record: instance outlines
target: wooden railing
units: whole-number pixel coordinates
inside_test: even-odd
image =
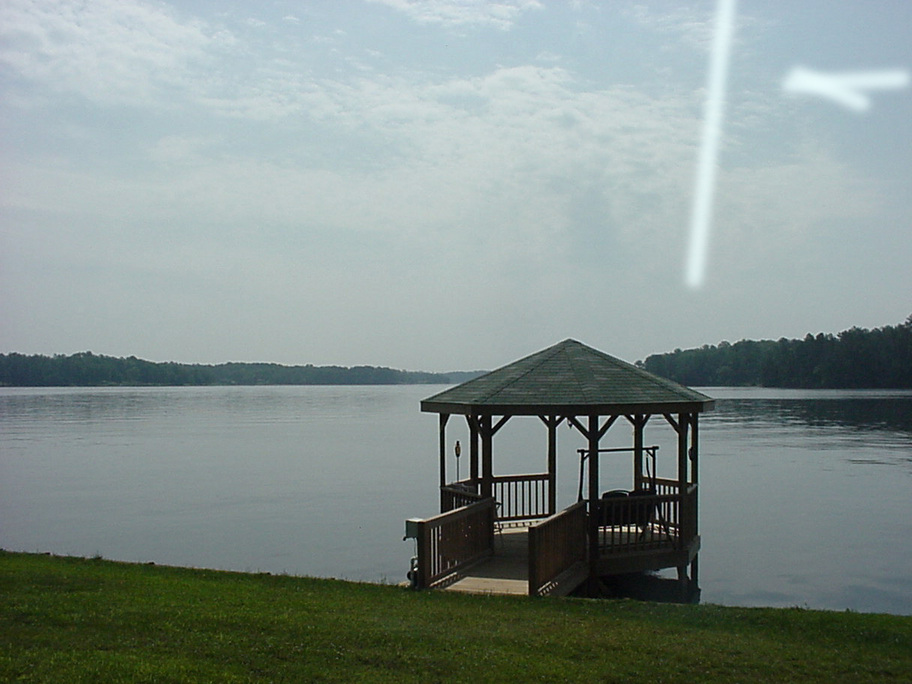
[[[679,493],[680,487],[680,481],[662,478],[657,478],[650,480],[643,478],[642,485],[646,487],[651,486],[654,482],[656,490],[656,494],[664,495],[671,494],[675,494]]]
[[[467,506],[461,507],[425,520],[409,521],[408,525],[414,525],[418,548],[416,574],[413,585],[417,588],[426,588],[438,583],[464,566],[482,557],[493,553],[494,535],[495,502],[492,497]]]
[[[546,473],[539,474],[497,476],[493,478],[493,495],[499,504],[498,519],[505,522],[543,518],[548,516],[553,512],[549,510],[549,488],[550,476]]]
[[[440,487],[440,509],[442,513],[466,506],[476,503],[484,498],[481,494],[477,493],[477,488],[470,484],[466,483],[455,483]]]
[[[657,483],[657,492],[674,490],[675,492],[602,499],[598,502],[600,554],[608,554],[651,550],[666,548],[681,550],[693,541],[697,531],[696,510],[696,485],[688,485],[685,494],[679,494],[677,482],[670,485]]]
[[[587,515],[586,502],[582,501],[528,529],[529,574],[529,595],[536,596],[546,594],[561,574],[587,559]]]

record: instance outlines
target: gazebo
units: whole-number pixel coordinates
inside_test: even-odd
[[[409,575],[415,588],[454,586],[484,564],[510,552],[516,554],[517,544],[503,542],[509,531],[525,534],[519,553],[528,595],[568,593],[587,581],[595,587],[603,576],[676,567],[682,586],[697,582],[698,522],[698,415],[713,408],[713,399],[573,340],[569,339],[423,400],[421,411],[439,414],[440,514],[428,519],[411,519],[406,522],[406,536],[417,540],[417,553]],[[512,417],[536,416],[547,429],[547,473],[494,475],[494,436]],[[557,511],[557,428],[566,421],[584,437],[585,447],[580,450],[580,501]],[[676,433],[676,478],[657,478],[655,461],[657,447],[644,444],[645,425],[656,416]],[[448,422],[452,415],[462,415],[468,424],[468,477],[448,483],[446,464]],[[606,452],[628,452],[632,465],[632,490],[600,492],[599,463]],[[628,424],[633,433],[629,447],[602,449],[599,442],[617,422]],[[486,591],[497,591],[498,584],[476,585]]]

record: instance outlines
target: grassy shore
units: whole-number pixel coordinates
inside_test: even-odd
[[[78,682],[257,681],[524,681],[720,681],[909,681],[912,676],[912,617],[786,609],[751,609],[572,599],[540,599],[457,595],[441,592],[414,592],[396,587],[294,577],[233,573],[118,563],[102,560],[0,552],[0,681]]]

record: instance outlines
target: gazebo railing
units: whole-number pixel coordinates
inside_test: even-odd
[[[651,480],[644,478],[643,481],[644,486],[648,486],[654,482],[656,489],[656,494],[677,494],[680,490],[680,484],[678,480],[663,478],[655,478]]]
[[[440,506],[441,514],[462,507],[471,505],[480,501],[484,498],[477,490],[477,487],[468,482],[460,482],[440,487]]]
[[[680,531],[679,522],[684,513],[681,513],[666,501],[664,507],[660,507],[656,518],[664,521],[665,526],[669,529],[672,534],[677,535]],[[648,483],[655,485],[655,494],[661,496],[672,496],[677,497],[680,492],[680,483],[676,480],[660,478],[656,478]]]
[[[693,541],[697,533],[696,507],[697,485],[689,484],[682,494],[677,482],[657,483],[657,492],[670,491],[674,492],[603,499],[598,501],[600,555],[606,555],[663,549],[684,550]]]
[[[493,495],[499,504],[498,519],[504,522],[538,519],[547,517],[553,512],[549,510],[549,495],[550,477],[548,473],[538,474],[495,476],[493,480]]]
[[[542,519],[552,514],[549,497],[550,493],[551,479],[548,473],[495,476],[492,480],[492,494],[497,503],[497,519],[502,522],[509,522]],[[440,511],[445,512],[474,503],[485,497],[479,493],[481,481],[465,480],[440,487]]]

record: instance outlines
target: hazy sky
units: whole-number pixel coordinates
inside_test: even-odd
[[[912,90],[873,92],[871,110],[859,114],[827,99],[783,94],[786,72],[798,65],[829,72],[912,67],[912,1],[739,2],[707,272],[702,289],[685,286],[684,269],[716,3],[648,3],[416,0],[357,2],[5,0],[0,4],[0,352],[69,353],[80,351],[184,362],[267,361],[291,364],[367,364],[426,370],[492,368],[570,337],[632,362],[656,352],[730,340],[786,337],[900,323],[912,310]]]

